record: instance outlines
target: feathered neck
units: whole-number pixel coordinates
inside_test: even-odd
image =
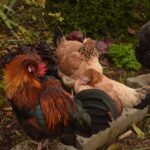
[[[98,57],[98,52],[95,48],[94,45],[94,41],[89,38],[83,43],[83,44],[81,48],[80,47],[79,51],[83,56],[84,54],[84,56],[87,61],[92,57]]]
[[[11,99],[14,94],[17,90],[18,89],[24,88],[23,87],[25,82],[26,83],[30,83],[31,85],[32,87],[32,85],[37,88],[40,88],[40,82],[32,77],[31,76],[25,69],[26,68],[22,68],[25,67],[20,65],[21,62],[19,61],[13,61],[12,63],[8,64],[5,70],[4,71],[4,77],[3,81],[4,83],[6,94],[9,99]]]

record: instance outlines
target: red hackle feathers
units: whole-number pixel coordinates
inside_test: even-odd
[[[33,79],[28,73],[26,69],[26,66],[31,63],[40,62],[42,61],[40,57],[37,54],[33,53],[32,55],[26,54],[17,56],[12,62],[8,64],[4,72],[4,83],[7,96],[11,99],[12,95],[15,93],[18,88],[22,88],[23,86],[23,82],[28,82],[29,80],[31,84],[38,88],[40,88],[40,85],[38,81]]]
[[[29,73],[27,69],[27,66],[31,64],[35,64],[34,65],[39,62],[42,62],[41,58],[35,53],[31,53],[33,54],[29,54],[19,55],[12,61],[8,64],[4,72],[4,83],[6,94],[9,99],[14,101],[15,99],[15,102],[18,107],[22,107],[23,106],[28,108],[29,107],[33,107],[31,106],[35,105],[38,93],[41,87],[41,86],[40,82],[32,77]]]

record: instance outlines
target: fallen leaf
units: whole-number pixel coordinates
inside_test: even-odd
[[[7,129],[11,128],[11,124],[10,124],[6,126],[6,130]]]
[[[5,107],[4,106],[3,111],[12,111],[12,107]]]
[[[15,131],[16,135],[21,136],[21,133],[17,130],[15,128]]]
[[[134,35],[136,34],[136,32],[133,28],[129,27],[128,28],[128,33]]]
[[[143,139],[145,138],[145,134],[144,133],[139,127],[134,124],[133,123],[132,127],[135,132],[136,133],[138,138]]]
[[[106,150],[120,150],[122,148],[118,145],[120,144],[114,143],[110,145]]]
[[[5,99],[0,97],[0,107],[1,109],[5,107],[6,103]]]

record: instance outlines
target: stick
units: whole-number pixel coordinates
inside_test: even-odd
[[[94,135],[83,143],[83,150],[95,150],[111,143],[115,141],[119,135],[126,131],[133,123],[136,123],[142,120],[147,113],[148,112],[148,108],[143,109],[145,110],[139,110],[133,109],[127,110],[129,111],[124,110],[123,114],[115,121],[111,124],[110,128],[109,128],[104,131],[99,132],[97,135]]]

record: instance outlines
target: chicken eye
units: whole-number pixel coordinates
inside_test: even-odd
[[[31,72],[32,72],[32,70],[30,66],[28,66],[28,71]]]
[[[35,68],[32,66],[28,66],[28,72],[29,72],[32,73],[30,72],[34,73],[35,72]]]

